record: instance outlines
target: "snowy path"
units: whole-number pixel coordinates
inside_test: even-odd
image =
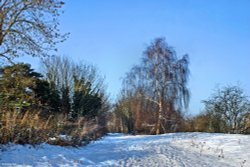
[[[98,141],[92,143],[85,147],[77,148],[66,148],[55,146],[46,145],[46,144],[38,146],[35,148],[28,146],[12,146],[7,150],[0,153],[0,166],[59,166],[65,167],[84,166],[102,167],[111,166],[122,166],[155,167],[153,166],[163,167],[167,166],[172,167],[217,167],[228,167],[232,166],[239,167],[246,167],[250,166],[250,136],[217,134],[199,133],[178,133],[176,134],[168,134],[156,136],[129,136],[118,134],[111,134]]]

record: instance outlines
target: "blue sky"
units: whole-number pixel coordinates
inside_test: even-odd
[[[68,40],[59,46],[59,53],[73,58],[75,61],[84,60],[97,66],[102,74],[106,76],[106,81],[108,85],[108,90],[112,99],[116,98],[121,87],[121,79],[124,75],[135,64],[139,63],[142,53],[148,44],[156,37],[165,37],[167,42],[176,49],[178,55],[181,56],[186,53],[190,55],[190,76],[189,87],[191,91],[191,100],[189,110],[191,114],[198,113],[202,108],[201,100],[207,99],[211,94],[216,86],[234,85],[238,83],[250,96],[250,79],[249,75],[250,55],[250,0],[156,0],[152,1],[148,0],[107,0],[103,1],[97,0],[81,0],[77,1],[67,0],[64,9],[65,13],[61,17],[61,26],[62,32],[70,32],[71,34]]]

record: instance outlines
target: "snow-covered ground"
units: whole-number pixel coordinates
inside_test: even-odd
[[[95,167],[118,166],[125,166],[152,167],[156,166],[163,167],[173,167],[177,166],[184,167],[228,167],[232,166],[239,167],[250,167],[250,136],[244,135],[214,134],[204,133],[174,133],[155,136],[133,136],[118,134],[110,134],[98,141],[96,141],[84,147],[77,148],[53,146],[44,144],[35,147],[16,145],[3,146],[3,149],[0,153],[0,166],[6,167],[15,166],[26,166],[28,167],[33,166],[42,167],[47,166],[58,167],[91,166]]]

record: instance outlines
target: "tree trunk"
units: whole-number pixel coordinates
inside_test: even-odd
[[[163,107],[162,98],[160,98],[158,106],[159,106],[158,112],[157,115],[156,130],[156,135],[160,134],[161,128],[161,124],[163,111]]]
[[[141,115],[140,110],[141,106],[141,102],[138,100],[136,104],[136,108],[135,111],[136,109],[135,123],[135,133],[138,133],[138,131],[141,131]]]
[[[0,11],[0,47],[2,45],[3,39],[3,28],[4,18],[4,14],[1,8]]]

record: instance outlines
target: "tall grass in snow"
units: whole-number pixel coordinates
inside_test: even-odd
[[[80,145],[88,142],[97,138],[101,136],[103,132],[101,130],[102,128],[98,126],[96,120],[89,120],[83,117],[73,121],[68,119],[66,115],[60,114],[48,114],[48,116],[44,116],[44,113],[40,112],[29,111],[23,112],[13,111],[9,112],[5,111],[0,111],[0,143],[3,144],[9,143],[24,144],[37,144],[46,142],[47,143],[57,145]]]

